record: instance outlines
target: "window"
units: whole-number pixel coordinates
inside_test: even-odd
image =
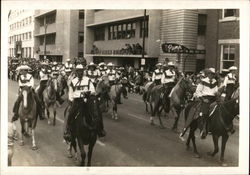
[[[29,25],[32,21],[32,18],[30,16],[29,19]]]
[[[101,28],[96,28],[94,32],[94,40],[96,41],[105,40],[105,27],[99,27]]]
[[[28,38],[31,39],[31,32],[29,32],[28,35],[29,35]]]
[[[79,10],[79,19],[84,19],[84,10]]]
[[[78,57],[83,57],[83,52],[78,52]]]
[[[204,36],[206,33],[206,27],[207,19],[207,15],[203,14],[199,14],[198,17],[198,36]]]
[[[146,37],[148,37],[148,17],[146,17],[145,24],[145,30],[144,29],[144,20],[141,20],[140,23],[140,37],[143,37],[143,31],[145,31],[145,36]]]
[[[83,43],[84,40],[84,36],[79,34],[79,43]]]
[[[46,17],[46,24],[50,24],[55,23],[56,17],[56,13],[52,13],[54,14],[51,14],[47,16]]]
[[[38,18],[38,22],[40,26],[44,26],[44,18],[40,18],[39,20]]]
[[[40,36],[39,39],[40,46],[41,45],[45,44],[44,43],[44,36]]]
[[[126,23],[119,24],[113,25],[111,25],[107,28],[109,29],[108,34],[108,38],[109,40],[120,39],[126,39],[135,37],[135,32],[136,26],[135,22],[128,22]]]
[[[225,19],[225,17],[230,17],[234,16],[232,17],[236,16],[236,9],[224,9],[224,14],[223,14]]]
[[[55,44],[56,34],[54,33],[52,34],[50,34],[46,35],[46,44],[50,45]]]
[[[222,52],[221,56],[222,56],[221,60],[222,62],[221,66],[222,70],[224,69],[228,69],[230,67],[234,65],[235,59],[235,45],[221,45]]]

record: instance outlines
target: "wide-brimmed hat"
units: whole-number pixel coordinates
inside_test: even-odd
[[[68,62],[71,61],[69,58],[65,60]]]
[[[237,67],[235,66],[231,66],[228,70],[230,71],[237,70]]]
[[[89,67],[93,66],[94,67],[98,66],[92,62],[87,66]]]
[[[210,73],[215,74],[215,68],[209,68],[208,70],[207,68],[207,73]]]
[[[18,69],[15,70],[31,70],[31,68],[27,65],[22,65],[16,68]]]
[[[157,62],[156,67],[161,66],[162,66],[162,63],[158,63]]]
[[[57,65],[59,64],[55,61],[54,60],[53,65]]]
[[[110,63],[107,64],[108,67],[113,67],[114,65],[114,64],[110,62]]]
[[[103,66],[107,65],[103,62],[99,63],[99,66]]]
[[[75,69],[78,70],[83,70],[84,69],[83,65],[79,64],[77,65],[76,65]]]
[[[168,62],[168,66],[175,66],[173,62]]]

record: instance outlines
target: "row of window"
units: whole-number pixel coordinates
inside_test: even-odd
[[[31,57],[32,53],[32,48],[30,47],[25,47],[21,49],[21,53],[22,57]],[[16,56],[15,50],[16,52],[15,48],[10,48],[9,51],[9,56],[14,57],[12,56]]]
[[[24,33],[18,35],[10,36],[9,38],[9,42],[10,44],[15,42],[18,41],[30,40],[32,37],[32,32],[28,32]]]
[[[18,16],[20,16],[18,15],[22,13],[26,10],[11,10],[11,14],[9,19],[11,20],[12,19],[16,18]]]
[[[28,25],[32,23],[32,17],[30,17],[32,16],[28,17],[11,25],[10,26],[10,30],[13,30],[21,28]]]
[[[84,16],[84,10],[79,10],[79,19],[84,19],[85,14]]]
[[[45,22],[47,24],[51,24],[55,23],[56,19],[56,13],[52,13],[52,14],[47,15],[38,19],[38,21],[40,25],[40,26],[44,26]]]
[[[51,45],[55,44],[56,38],[56,33],[51,33],[53,34],[47,34],[45,39],[44,36],[44,35],[39,37],[39,41],[40,45],[44,45],[44,41],[46,38],[46,45]]]
[[[125,39],[135,38],[136,26],[136,21],[132,21],[134,22],[128,22],[117,24],[109,25],[108,28],[108,40]],[[105,27],[98,27],[100,28],[96,28],[94,32],[94,40],[96,41],[105,40]],[[145,37],[148,37],[148,16],[145,21],[145,25],[144,24],[144,20],[141,20],[139,21],[140,25],[140,37],[143,37],[143,32],[145,32]],[[144,25],[145,26],[145,30],[144,27]]]

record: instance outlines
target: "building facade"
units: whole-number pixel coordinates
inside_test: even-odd
[[[69,59],[73,59],[75,57],[83,57],[83,52],[84,30],[84,10],[36,10],[34,18],[35,20],[35,28],[34,32],[35,40],[34,39],[35,55],[36,59],[42,59],[47,58],[52,61],[56,61],[60,62],[64,61],[69,58]]]
[[[8,19],[9,26],[8,43],[9,47],[8,52],[8,56],[11,57],[33,58],[34,56],[34,34],[33,36],[34,30],[34,10],[12,10],[9,12]]]
[[[238,65],[239,61],[238,49],[239,49],[239,14],[238,10],[230,9],[221,10],[215,9],[196,9],[192,10],[188,9],[179,9],[168,10],[146,10],[145,31],[145,61],[147,66],[151,66],[158,62],[172,61],[178,66],[179,70],[190,72],[197,72],[207,67],[214,67],[220,71],[226,69],[232,65]],[[84,48],[85,58],[89,61],[93,61],[97,63],[103,61],[107,63],[111,61],[116,65],[123,66],[128,65],[132,65],[136,67],[140,67],[142,62],[142,36],[144,29],[144,10],[85,10],[85,37]],[[184,46],[190,50],[184,53],[174,50],[167,52],[163,52],[162,45],[165,43],[171,43]]]

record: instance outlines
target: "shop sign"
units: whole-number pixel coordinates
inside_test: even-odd
[[[162,51],[165,53],[177,53],[192,54],[205,54],[205,50],[192,49],[188,49],[188,48],[182,45],[174,43],[165,43],[163,44],[162,45]]]
[[[145,65],[145,59],[143,59],[145,58],[141,59],[141,65]]]

